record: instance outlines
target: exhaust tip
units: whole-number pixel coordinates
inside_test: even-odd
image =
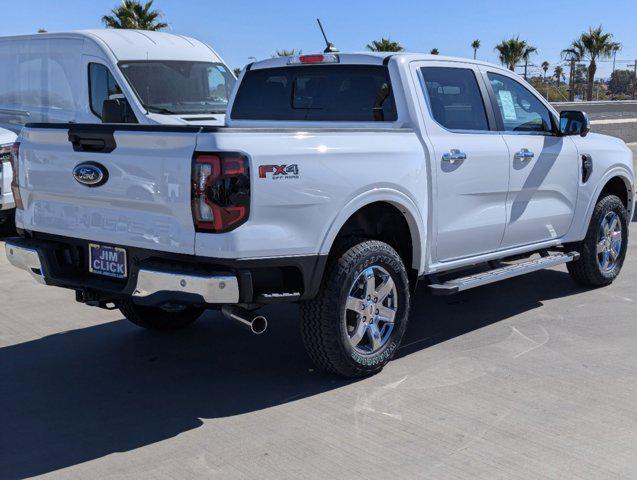
[[[267,319],[263,316],[255,316],[251,323],[251,330],[255,335],[263,334],[267,330],[268,324]]]

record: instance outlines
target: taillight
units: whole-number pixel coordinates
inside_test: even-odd
[[[246,157],[238,153],[196,153],[193,159],[192,174],[192,212],[196,230],[200,232],[220,233],[229,231],[236,228],[247,221],[249,215],[250,201],[250,185],[249,162]]]
[[[23,210],[23,204],[20,193],[19,186],[19,151],[20,143],[16,142],[12,145],[11,152],[11,159],[13,176],[12,177],[11,188],[13,195],[15,204],[17,209]]]

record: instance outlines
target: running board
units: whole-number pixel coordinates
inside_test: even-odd
[[[569,253],[562,253],[545,256],[539,258],[505,266],[484,272],[464,277],[452,279],[443,283],[436,283],[429,285],[434,295],[451,295],[466,290],[522,275],[577,260],[579,257],[579,252],[573,252]]]

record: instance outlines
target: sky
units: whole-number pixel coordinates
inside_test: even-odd
[[[167,31],[195,37],[209,44],[218,51],[231,68],[242,67],[254,57],[258,59],[270,57],[279,49],[300,49],[305,53],[321,52],[325,45],[316,23],[316,17],[321,18],[329,38],[341,51],[362,51],[368,43],[383,36],[399,42],[410,52],[426,52],[437,47],[442,55],[469,57],[473,55],[470,45],[475,38],[483,43],[477,58],[498,63],[494,47],[501,40],[518,35],[539,50],[531,59],[536,66],[547,60],[552,68],[560,62],[560,51],[590,26],[603,25],[624,47],[617,57],[618,68],[625,68],[637,58],[636,0],[581,0],[575,1],[533,0],[526,3],[513,0],[451,0],[434,2],[426,0],[365,1],[249,0],[222,1],[212,0],[155,0],[154,7],[160,10],[169,26]],[[4,0],[2,35],[35,33],[39,27],[51,32],[90,28],[102,28],[101,17],[118,4],[119,0],[24,0],[20,2]],[[608,77],[612,69],[612,62],[600,63],[599,77]]]

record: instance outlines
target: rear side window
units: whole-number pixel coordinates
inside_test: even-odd
[[[396,107],[387,68],[379,66],[357,65],[316,65],[252,70],[245,74],[235,98],[230,118],[238,120],[280,120],[386,122],[396,121],[397,117]]]
[[[423,67],[421,70],[431,113],[435,120],[444,127],[451,130],[460,130],[483,131],[489,130],[488,121],[483,99],[473,70],[460,68],[432,67]]]
[[[122,91],[106,66],[96,63],[89,63],[89,84],[90,106],[93,113],[100,118],[102,117],[103,102],[108,99],[112,95],[121,95]]]

